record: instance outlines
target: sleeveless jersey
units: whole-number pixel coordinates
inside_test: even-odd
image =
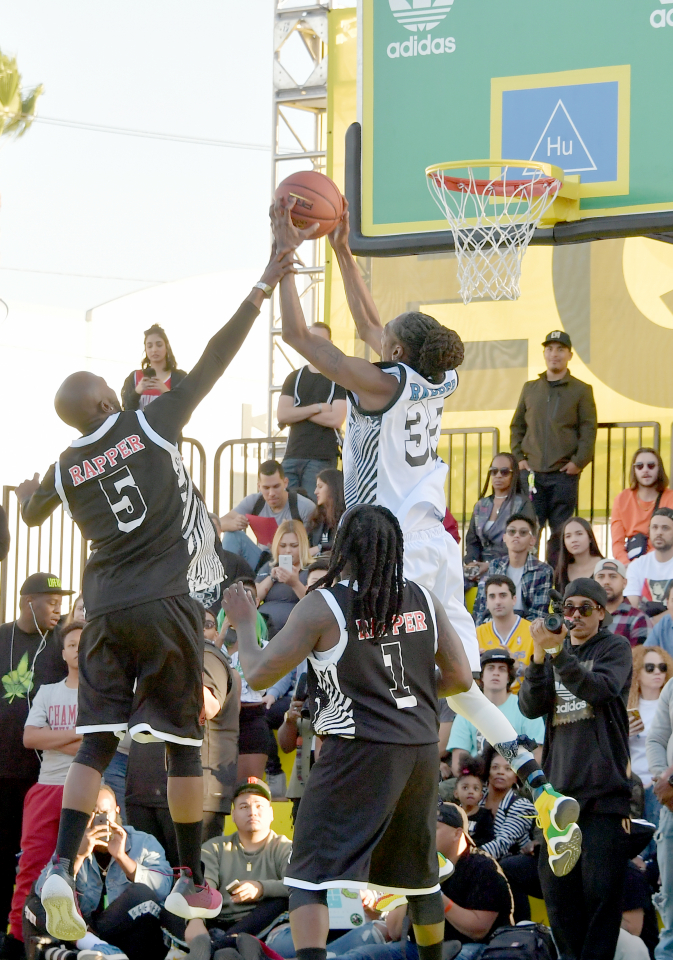
[[[435,672],[437,632],[434,608],[427,589],[415,583],[406,580],[402,611],[389,633],[375,640],[370,639],[372,631],[361,621],[346,623],[349,591],[344,583],[320,591],[341,629],[341,636],[335,647],[324,653],[314,651],[308,658],[308,677],[309,705],[313,726],[317,734],[355,737],[376,742],[417,745],[437,742],[439,725]]]
[[[151,427],[142,411],[125,411],[110,416],[93,434],[76,439],[55,464],[54,485],[63,505],[91,546],[91,556],[85,567],[83,577],[84,601],[88,619],[111,611],[203,589],[223,580],[224,570],[215,550],[215,532],[204,503],[193,486],[177,445],[165,440]]]
[[[398,379],[399,385],[394,397],[384,409],[373,412],[364,410],[353,393],[348,392],[348,414],[343,450],[344,490],[346,507],[359,503],[377,504],[388,508],[395,514],[403,529],[410,510],[415,507],[407,529],[428,515],[434,522],[444,519],[446,504],[444,488],[447,466],[437,455],[444,401],[458,386],[458,376],[454,370],[447,371],[441,384],[433,384],[404,363],[377,363],[382,370]]]

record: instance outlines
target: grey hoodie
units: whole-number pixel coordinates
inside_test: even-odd
[[[648,732],[646,743],[646,751],[649,769],[653,776],[660,775],[664,770],[673,765],[673,680],[669,680],[663,688],[659,698],[656,711]]]

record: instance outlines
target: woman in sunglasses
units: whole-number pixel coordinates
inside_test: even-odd
[[[611,521],[613,556],[625,564],[653,549],[648,540],[649,527],[653,512],[660,507],[673,507],[673,490],[668,488],[669,481],[659,453],[651,447],[641,447],[635,452],[631,464],[629,478],[630,487],[617,495],[613,503]]]
[[[633,649],[633,673],[627,708],[629,720],[629,740],[632,770],[639,776],[645,789],[644,818],[650,822],[658,825],[661,806],[654,793],[651,776],[646,755],[646,740],[650,725],[656,711],[659,698],[664,685],[673,675],[673,658],[659,646],[638,646]]]
[[[464,561],[467,580],[476,582],[487,573],[490,560],[507,555],[503,537],[509,518],[514,514],[523,514],[536,521],[535,511],[521,480],[518,463],[511,453],[499,453],[492,460],[480,498],[475,505],[466,537],[466,549]],[[487,494],[490,485],[491,493]]]

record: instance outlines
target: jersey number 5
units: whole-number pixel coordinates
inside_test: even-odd
[[[424,401],[418,401],[409,407],[405,424],[405,429],[407,436],[405,443],[405,460],[411,467],[423,466],[429,458],[436,459],[443,406],[443,401],[429,408]]]
[[[401,650],[401,643],[397,642],[382,643],[380,647],[382,652],[384,665],[391,673],[393,684],[390,691],[398,709],[403,709],[417,706],[417,699],[411,692],[409,687],[405,685],[405,676]]]
[[[108,501],[110,507],[116,519],[118,527],[122,532],[129,532],[140,526],[144,520],[147,513],[147,506],[129,468],[126,466],[98,481]]]

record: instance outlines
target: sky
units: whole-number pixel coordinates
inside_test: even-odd
[[[0,50],[17,57],[25,88],[43,82],[45,89],[37,110],[40,117],[255,145],[259,149],[238,149],[95,132],[36,121],[22,139],[4,142],[0,150],[0,297],[10,309],[7,318],[0,303],[0,426],[7,455],[0,460],[0,483],[14,483],[45,468],[72,439],[72,431],[57,420],[51,403],[57,385],[73,370],[87,368],[108,376],[117,391],[126,373],[139,365],[145,323],[165,320],[180,366],[189,369],[220,322],[224,322],[264,269],[269,251],[268,209],[271,186],[273,0],[114,0],[0,0]],[[265,370],[268,315],[265,311],[251,334],[257,368],[250,384],[227,409],[206,407],[201,425],[212,444],[240,434],[241,403],[253,402],[253,416],[266,412]],[[193,311],[185,306],[185,280],[200,277],[214,301],[197,295]],[[233,363],[227,376],[240,383],[250,359],[246,354]],[[112,339],[91,336],[97,322],[111,324]],[[91,350],[91,343],[107,342],[104,357]],[[158,284],[178,284],[160,292]]]

